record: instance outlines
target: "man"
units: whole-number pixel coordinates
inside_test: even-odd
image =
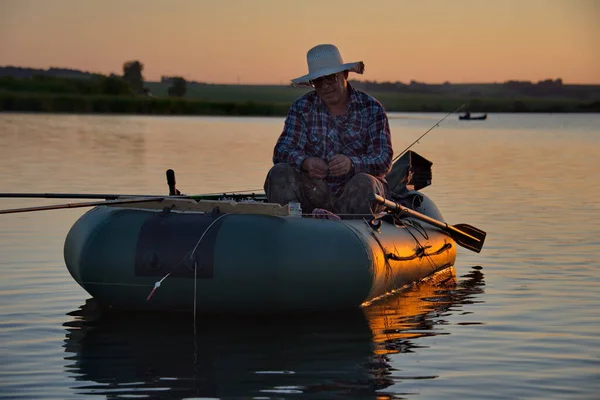
[[[367,94],[352,88],[348,81],[349,72],[364,73],[364,62],[344,63],[337,47],[328,43],[311,48],[307,54],[308,74],[292,80],[295,85],[311,86],[315,89],[300,97],[292,104],[285,121],[283,130],[275,146],[273,158],[274,165],[269,172],[265,184],[265,192],[269,201],[283,205],[293,202],[300,202],[303,212],[310,213],[316,208],[326,209],[340,215],[349,214],[371,214],[376,211],[369,201],[369,193],[387,196],[389,191],[385,177],[391,168],[393,151],[388,121],[384,108],[377,100]]]

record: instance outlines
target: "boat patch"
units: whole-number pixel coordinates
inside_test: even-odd
[[[143,224],[138,239],[135,256],[135,276],[164,276],[169,273],[171,277],[188,278],[194,278],[196,272],[197,279],[210,279],[214,277],[214,254],[216,241],[222,222],[223,218],[217,219],[214,215],[206,214],[186,214],[170,212],[161,212],[150,218]]]

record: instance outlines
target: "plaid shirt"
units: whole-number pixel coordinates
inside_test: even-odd
[[[346,109],[346,114],[342,116],[331,116],[315,91],[307,93],[299,98],[292,104],[284,124],[284,129],[275,146],[273,158],[274,163],[288,163],[300,170],[303,160],[309,157],[319,157],[328,163],[335,154],[342,154],[348,156],[352,162],[353,168],[349,173],[343,176],[325,178],[331,190],[336,194],[355,173],[367,173],[385,181],[385,176],[391,169],[393,152],[391,142],[391,136],[387,117],[383,106],[375,99],[369,95],[353,88],[348,84],[350,99]]]

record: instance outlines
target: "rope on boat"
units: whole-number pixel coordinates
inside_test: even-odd
[[[398,222],[403,226],[406,228],[413,227],[417,232],[421,234],[425,240],[429,240],[429,236],[426,230],[419,222],[413,220],[409,220],[401,219]],[[416,241],[418,241],[416,237],[407,228],[407,230]]]
[[[370,231],[371,235],[379,245],[385,256],[385,268],[386,268],[384,280],[388,280],[392,272],[392,268],[388,260],[391,259],[395,261],[407,261],[419,257],[425,257],[429,263],[433,271],[436,271],[438,267],[432,257],[434,255],[440,254],[451,246],[449,243],[444,244],[440,249],[432,253],[427,253],[427,247],[420,243],[419,238],[409,229],[412,228],[422,236],[426,240],[430,239],[426,231],[418,222],[411,220],[398,219],[397,222],[406,229],[406,231],[410,234],[417,244],[417,250],[413,256],[407,257],[400,257],[396,256],[392,253],[388,253],[379,239],[374,233],[373,231]],[[362,220],[369,226],[369,222],[365,219]]]
[[[386,268],[385,274],[384,281],[388,281],[390,276],[392,272],[392,268],[389,262],[388,263],[387,253],[385,248],[379,239],[371,228],[369,221],[363,218],[363,222],[369,227],[369,230],[368,230],[373,238],[378,244],[383,252],[384,256],[385,264],[385,270]]]
[[[407,232],[411,235],[416,242],[419,248],[423,250],[421,254],[428,260],[433,272],[438,268],[435,262],[432,258],[432,254],[429,254],[425,251],[426,247],[421,244],[418,239],[409,228],[411,226],[425,238],[425,240],[428,240],[428,236],[426,231],[418,222],[414,221],[400,220],[401,225],[407,228]],[[433,254],[438,254],[442,251],[446,249],[446,245],[444,245],[439,251]]]

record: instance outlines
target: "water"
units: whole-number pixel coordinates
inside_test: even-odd
[[[449,223],[467,223],[485,230],[489,236],[480,255],[458,247],[455,281],[425,284],[374,308],[341,315],[304,318],[290,316],[276,320],[227,317],[199,321],[197,335],[193,335],[193,317],[118,316],[101,314],[89,297],[72,279],[64,266],[62,247],[69,228],[85,210],[73,209],[0,215],[0,398],[68,399],[95,398],[362,398],[581,399],[595,399],[600,388],[600,272],[600,200],[600,115],[489,115],[486,122],[461,122],[451,116],[412,148],[433,163],[433,185],[422,190],[435,201]],[[282,118],[250,118],[79,116],[0,114],[0,192],[39,192],[168,194],[165,170],[175,169],[178,188],[185,193],[214,193],[237,190],[261,190],[274,143],[282,127]],[[395,148],[398,153],[438,121],[443,114],[391,114],[390,119]],[[64,203],[68,200],[0,199],[0,209]]]

